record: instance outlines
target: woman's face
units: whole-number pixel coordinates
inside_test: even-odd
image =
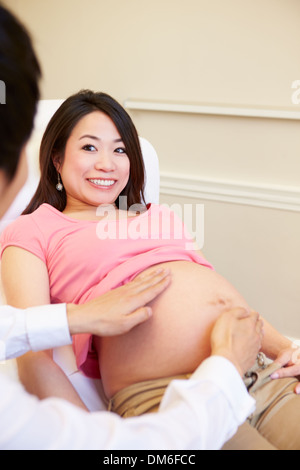
[[[128,182],[130,171],[130,162],[122,139],[113,121],[105,114],[99,111],[95,111],[82,118],[74,128],[66,144],[64,159],[62,165],[55,165],[60,174],[67,196],[67,209],[89,206],[98,206],[102,204],[113,204]]]

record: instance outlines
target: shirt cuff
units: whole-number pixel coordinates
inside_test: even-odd
[[[201,364],[191,377],[191,379],[196,379],[206,380],[212,382],[219,387],[226,396],[235,416],[236,420],[241,423],[251,415],[255,409],[256,403],[254,399],[249,394],[243,381],[234,365],[226,358],[219,356],[211,356]]]
[[[57,304],[55,305],[48,305],[29,308],[25,310],[26,318],[26,329],[30,346],[33,351],[45,350],[67,345],[72,343],[72,339],[69,330],[66,309],[66,304]]]

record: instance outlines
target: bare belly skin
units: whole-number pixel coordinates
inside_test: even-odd
[[[95,346],[98,352],[100,369],[105,393],[109,399],[118,391],[127,386],[141,381],[193,372],[203,360],[210,355],[210,335],[213,326],[220,313],[234,307],[249,307],[243,298],[230,283],[217,273],[207,268],[191,262],[178,261],[160,264],[168,267],[172,273],[172,284],[156,299],[150,304],[153,310],[153,315],[150,320],[136,327],[127,334],[120,336],[101,338],[95,338]]]

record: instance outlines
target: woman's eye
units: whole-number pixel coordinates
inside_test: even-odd
[[[83,149],[84,150],[92,152],[90,151],[96,151],[96,147],[95,149],[94,145],[88,144],[84,146]]]
[[[126,149],[121,147],[120,147],[116,149],[115,148],[115,152],[119,154],[126,154]]]

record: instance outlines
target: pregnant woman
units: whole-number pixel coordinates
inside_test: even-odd
[[[210,334],[215,321],[223,311],[236,307],[250,308],[233,286],[217,273],[200,252],[192,248],[192,241],[181,221],[166,207],[155,205],[145,206],[143,198],[144,176],[143,161],[136,130],[126,111],[107,94],[83,91],[67,99],[51,119],[42,140],[40,154],[41,179],[36,193],[24,214],[6,229],[1,239],[3,284],[8,303],[21,308],[55,302],[83,303],[127,282],[155,266],[171,271],[172,281],[169,287],[149,305],[153,312],[150,320],[121,336],[93,337],[86,335],[75,336],[73,344],[78,366],[88,377],[101,377],[105,393],[110,403],[110,409],[126,416],[143,412],[156,410],[167,384],[174,377],[183,378],[193,372],[200,362],[210,354]],[[274,360],[282,350],[291,347],[291,343],[266,323],[263,351]],[[296,382],[294,378],[284,383],[284,391],[288,386],[293,398],[298,398],[292,391]],[[67,379],[58,374],[57,382],[65,380],[66,399],[68,395]],[[20,375],[26,364],[26,358],[20,362]],[[120,396],[125,406],[119,411]],[[145,405],[145,394],[152,397]],[[25,376],[24,383],[30,381]]]

